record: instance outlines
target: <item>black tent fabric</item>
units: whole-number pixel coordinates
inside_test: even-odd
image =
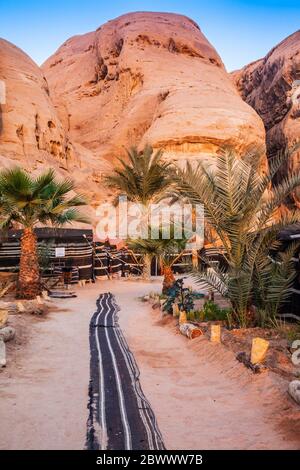
[[[45,276],[57,275],[58,269],[66,267],[73,267],[74,275],[74,280],[84,279],[87,280],[93,278],[93,232],[91,230],[56,228],[37,228],[35,231],[38,240],[39,254],[47,250],[48,266],[42,271]],[[20,240],[22,233],[21,229],[5,232],[0,233],[0,271],[18,271],[20,258]],[[64,256],[58,256],[57,248],[64,248]]]
[[[293,317],[300,318],[300,248],[297,248],[293,258],[294,265],[297,273],[292,290],[292,294],[290,298],[284,304],[281,309],[280,313],[286,318]],[[283,248],[285,248],[291,243],[299,241],[300,243],[300,223],[296,223],[298,224],[289,225],[279,232],[278,238],[283,244]]]

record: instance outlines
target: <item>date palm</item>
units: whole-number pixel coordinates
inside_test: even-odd
[[[72,181],[68,179],[61,181],[56,181],[54,170],[50,169],[35,178],[19,167],[3,170],[0,174],[0,194],[1,200],[0,227],[3,231],[16,225],[23,229],[21,240],[21,249],[19,275],[17,293],[18,298],[31,299],[40,293],[40,277],[36,236],[33,228],[38,224],[50,224],[54,226],[60,226],[74,222],[89,222],[76,208],[82,206],[87,203],[81,195],[74,196],[69,193],[75,189]]]
[[[242,327],[247,326],[256,309],[262,309],[263,296],[258,283],[263,283],[267,292],[264,302],[271,299],[277,310],[286,297],[283,293],[282,286],[285,292],[289,293],[293,277],[292,273],[285,270],[293,267],[285,260],[285,269],[277,270],[274,278],[274,261],[269,256],[271,247],[278,250],[279,244],[277,237],[279,230],[288,224],[298,221],[300,212],[296,210],[282,217],[278,217],[279,209],[288,196],[300,183],[300,173],[294,173],[281,180],[278,184],[271,184],[275,175],[290,153],[286,152],[269,161],[269,170],[264,175],[260,170],[262,153],[255,150],[241,157],[230,149],[226,149],[217,156],[212,156],[210,160],[202,161],[195,167],[188,163],[185,169],[178,169],[176,180],[179,195],[196,204],[203,204],[206,223],[217,236],[224,248],[228,267],[226,271],[212,267],[205,272],[196,275],[199,280],[204,280],[230,300],[235,318]],[[276,303],[276,296],[282,300]]]
[[[152,239],[151,238],[145,239],[140,238],[134,239],[130,239],[126,242],[129,248],[142,254],[145,261],[145,257],[147,261],[143,266],[143,276],[146,280],[150,278],[151,274],[151,263],[154,257],[158,257],[161,265],[164,277],[163,284],[163,293],[165,293],[175,280],[172,270],[172,266],[174,262],[183,251],[185,248],[187,242],[187,238],[175,239],[171,234],[170,238],[162,239],[164,238]]]
[[[127,159],[118,158],[119,167],[114,170],[113,174],[106,177],[106,183],[108,187],[117,190],[118,193],[115,199],[117,205],[119,195],[125,195],[130,202],[141,204],[143,212],[142,221],[143,226],[148,230],[149,216],[149,206],[158,202],[165,197],[173,181],[172,176],[172,167],[170,163],[163,160],[163,154],[161,150],[154,152],[152,146],[146,145],[140,153],[135,146],[127,151]],[[143,265],[144,263],[143,275],[147,278],[151,269],[151,253],[143,252]]]
[[[135,146],[127,151],[127,159],[121,158],[118,159],[119,165],[114,171],[112,175],[106,176],[106,183],[109,187],[117,190],[119,195],[126,195],[129,201],[139,203],[147,207],[152,203],[155,203],[162,199],[166,191],[172,182],[171,169],[171,164],[163,160],[163,152],[160,150],[154,152],[152,146],[146,145],[140,153]]]

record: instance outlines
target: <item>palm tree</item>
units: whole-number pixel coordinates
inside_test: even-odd
[[[171,238],[163,239],[164,238],[154,239],[144,239],[140,238],[136,239],[128,239],[127,244],[130,249],[135,250],[143,255],[144,261],[146,258],[148,262],[144,262],[143,271],[143,275],[144,279],[149,279],[151,275],[151,263],[154,257],[158,257],[161,265],[164,276],[163,285],[163,293],[166,293],[173,283],[175,279],[172,269],[173,264],[185,248],[187,241],[185,238],[179,239],[174,239],[171,234]]]
[[[253,306],[258,307],[259,280],[269,287],[266,299],[272,298],[276,306],[275,296],[282,296],[282,279],[286,274],[285,269],[281,270],[282,277],[280,282],[280,270],[276,270],[276,283],[272,275],[274,271],[274,261],[268,256],[271,248],[278,249],[280,245],[276,239],[279,230],[288,224],[299,220],[299,210],[279,218],[278,213],[280,207],[287,197],[300,183],[300,173],[291,174],[276,185],[271,185],[275,175],[290,153],[286,151],[269,162],[269,170],[264,174],[260,173],[261,152],[254,150],[239,158],[231,149],[225,149],[220,155],[212,157],[210,161],[202,161],[195,167],[188,163],[185,169],[178,169],[176,179],[179,195],[186,198],[194,204],[203,204],[206,223],[218,237],[225,250],[228,267],[227,271],[213,267],[204,272],[196,275],[199,280],[204,280],[230,300],[235,317],[239,324],[244,327],[253,319]],[[289,275],[284,284],[286,290],[290,288],[293,276]]]
[[[171,163],[163,161],[163,154],[161,150],[154,152],[152,146],[146,145],[141,153],[134,147],[127,151],[127,159],[118,158],[119,168],[115,169],[112,175],[106,176],[106,182],[107,186],[118,191],[115,203],[117,204],[119,195],[126,195],[128,201],[141,204],[144,212],[142,224],[148,229],[149,217],[149,206],[158,202],[168,195],[167,193],[173,181],[172,176],[172,168]],[[149,277],[149,273],[151,269],[151,250],[149,245],[150,252],[143,250],[141,245],[141,250],[143,251],[144,277]]]
[[[51,169],[34,178],[18,166],[12,169],[4,170],[0,173],[0,195],[1,199],[0,226],[3,230],[11,228],[15,224],[23,228],[23,233],[21,239],[21,252],[17,296],[24,299],[34,299],[40,292],[40,277],[36,236],[33,229],[38,223],[43,224],[49,223],[55,226],[60,226],[77,221],[87,223],[87,219],[80,214],[76,208],[87,203],[81,195],[67,197],[74,188],[73,181],[66,179],[60,182],[56,181],[54,170]]]
[[[154,153],[153,148],[147,144],[140,153],[135,146],[127,151],[127,159],[118,158],[120,166],[114,170],[113,174],[105,177],[107,186],[118,191],[118,194],[126,195],[129,201],[139,203],[143,205],[147,208],[149,204],[159,202],[164,196],[166,191],[172,182],[171,167],[171,163],[163,161],[163,152],[160,150]]]

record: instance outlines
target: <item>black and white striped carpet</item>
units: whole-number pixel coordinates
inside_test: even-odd
[[[118,309],[114,297],[111,293],[105,293],[100,295],[97,301],[97,310],[92,317],[90,324],[90,346],[91,358],[90,365],[89,412],[86,448],[93,450],[124,450],[165,449],[163,441],[151,406],[144,395],[139,380],[139,370],[118,323],[117,315]]]

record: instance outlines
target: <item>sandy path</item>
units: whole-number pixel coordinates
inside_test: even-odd
[[[47,319],[33,323],[29,340],[17,357],[17,366],[9,366],[0,375],[0,408],[1,424],[0,449],[82,449],[85,445],[89,372],[88,326],[90,318],[95,309],[95,302],[100,292],[111,291],[122,309],[119,314],[120,324],[141,370],[141,383],[145,394],[151,403],[167,448],[172,449],[224,449],[228,448],[245,449],[300,449],[300,436],[296,434],[293,418],[297,418],[299,409],[286,395],[286,382],[271,373],[255,376],[234,360],[233,354],[221,345],[214,346],[204,339],[197,339],[190,342],[176,333],[173,322],[163,326],[159,314],[138,300],[137,297],[150,291],[161,289],[159,284],[134,283],[130,281],[99,281],[98,283],[78,290],[78,298],[65,301],[56,301],[66,311],[51,313]]]
[[[66,300],[57,300],[56,304],[62,306],[63,311],[51,313],[45,320],[32,323],[29,340],[25,347],[21,347],[22,355],[18,355],[17,362],[17,367],[7,367],[6,371],[0,374],[0,407],[1,425],[0,448],[5,449],[83,449],[85,444],[86,430],[89,372],[89,346],[88,329],[90,317],[95,309],[95,303],[99,289],[88,287],[81,291],[78,298]]]

